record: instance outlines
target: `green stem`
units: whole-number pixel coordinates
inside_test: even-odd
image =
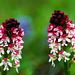
[[[3,66],[2,71],[2,75],[7,75],[7,71],[5,70],[4,72],[3,70],[5,66]],[[7,47],[5,47],[4,50],[6,50],[4,56],[4,58],[7,58]]]
[[[2,75],[7,75],[7,71],[2,71]]]
[[[69,61],[67,61],[65,62],[64,63],[65,75],[70,75],[69,64],[70,66]]]

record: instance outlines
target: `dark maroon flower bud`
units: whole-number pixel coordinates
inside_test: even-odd
[[[52,16],[50,19],[50,23],[53,23],[54,19]]]
[[[13,24],[16,24],[16,22],[13,22]]]
[[[10,18],[10,20],[14,21],[15,19],[14,18]]]
[[[16,27],[19,28],[18,24]]]
[[[53,11],[56,12],[57,12],[57,10]]]
[[[65,20],[64,19],[61,21],[61,25],[64,25],[65,24]]]
[[[52,12],[52,17],[50,19],[50,23],[51,23],[57,26],[61,26],[64,27],[64,26],[68,20],[70,18],[66,15],[64,15],[64,12],[59,11],[61,10],[55,10],[53,14]]]
[[[69,20],[69,16],[67,15],[65,16],[67,16],[66,20]]]
[[[16,22],[17,22],[16,18],[15,21]]]
[[[48,21],[51,23],[53,23],[53,20]]]
[[[20,25],[20,22],[17,22],[18,25]]]
[[[61,15],[64,15],[64,12],[61,12]]]
[[[58,22],[58,20],[56,18],[54,22],[56,25]]]
[[[6,30],[11,30],[12,27],[19,28],[20,23],[18,22],[16,22],[18,21],[13,18],[9,18],[11,19],[8,19],[4,22],[3,23],[4,28],[8,29]]]
[[[5,28],[6,28],[6,23],[4,22],[2,23]]]
[[[57,10],[58,14],[60,11],[61,10]]]
[[[9,21],[9,19],[7,19],[6,22],[7,24]]]
[[[52,13],[52,16],[56,14]]]
[[[65,15],[64,14],[63,19],[66,19],[67,17],[67,15]]]
[[[60,19],[61,17],[61,15],[60,15],[56,18]]]
[[[56,16],[57,15],[53,15],[54,19]]]
[[[57,13],[59,12],[55,12],[55,15],[59,14]]]
[[[52,17],[49,19],[54,20],[54,18]]]

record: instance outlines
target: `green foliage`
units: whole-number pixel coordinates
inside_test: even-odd
[[[8,75],[63,75],[63,66],[62,68],[63,63],[59,64],[61,65],[57,64],[60,62],[55,62],[57,63],[55,68],[51,67],[48,62],[49,57],[48,56],[50,49],[48,48],[47,37],[47,28],[49,24],[49,20],[52,15],[52,14],[56,8],[57,9],[58,9],[65,12],[65,14],[69,15],[70,20],[72,20],[75,24],[75,9],[72,7],[75,7],[75,0],[0,0],[0,23],[1,25],[3,21],[4,22],[6,19],[13,18],[18,19],[18,16],[30,16],[32,18],[33,22],[33,24],[29,25],[34,28],[31,30],[29,30],[29,32],[34,31],[31,34],[25,35],[24,39],[25,43],[23,44],[24,46],[23,51],[22,49],[23,53],[22,55],[23,59],[21,61],[21,65],[19,69],[19,73],[17,74],[15,70],[16,69],[11,68],[11,69],[8,73]],[[75,64],[73,64],[73,66],[71,68],[71,74],[74,75],[75,75],[75,71],[74,70]],[[61,67],[58,66],[62,65],[61,66]]]

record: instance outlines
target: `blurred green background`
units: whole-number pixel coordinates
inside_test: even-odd
[[[65,14],[69,15],[69,19],[73,21],[75,24],[75,0],[0,0],[0,24],[6,20],[6,19],[13,18],[17,19],[21,24],[20,27],[24,29],[25,35],[23,39],[25,43],[24,44],[23,43],[24,47],[22,50],[23,54],[22,55],[23,58],[21,60],[21,65],[19,69],[19,73],[16,73],[15,69],[13,68],[10,69],[10,71],[8,71],[8,75],[64,75],[64,69],[63,62],[60,62],[60,63],[56,61],[55,64],[56,62],[56,66],[54,69],[48,61],[49,58],[48,55],[50,51],[49,46],[48,48],[47,35],[47,29],[49,25],[49,20],[52,15],[52,14],[56,8],[57,9],[58,9],[64,12],[65,12]],[[71,75],[75,75],[75,64],[72,64],[71,71]]]

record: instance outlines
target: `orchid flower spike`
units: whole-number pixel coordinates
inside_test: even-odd
[[[69,16],[64,14],[64,12],[62,12],[59,10],[55,10],[53,14],[52,12],[52,18],[51,16],[49,23],[50,21],[50,24],[47,31],[48,33],[48,42],[50,43],[49,46],[50,50],[51,48],[49,56],[50,57],[49,62],[52,62],[52,64],[55,68],[55,62],[54,64],[55,60],[58,60],[60,62],[62,60],[65,62],[69,60],[74,61],[75,62],[74,58],[75,60],[75,24],[73,24],[73,23],[70,19],[69,21]],[[73,59],[70,58],[70,57],[72,54],[73,51],[74,53]],[[69,49],[67,48],[70,47]]]
[[[24,33],[23,29],[19,28],[20,23],[18,22],[16,22],[18,21],[13,18],[9,18],[11,19],[7,19],[5,22],[4,21],[2,25],[0,25],[0,57],[1,59],[0,66],[3,66],[4,64],[4,69],[2,70],[6,71],[4,70],[9,70],[9,67],[13,67],[16,68],[17,73],[18,71],[18,67],[20,67],[20,60],[18,59],[22,59],[21,53],[22,55],[22,51],[23,45],[21,44],[25,42],[22,40],[22,39],[25,34]]]

